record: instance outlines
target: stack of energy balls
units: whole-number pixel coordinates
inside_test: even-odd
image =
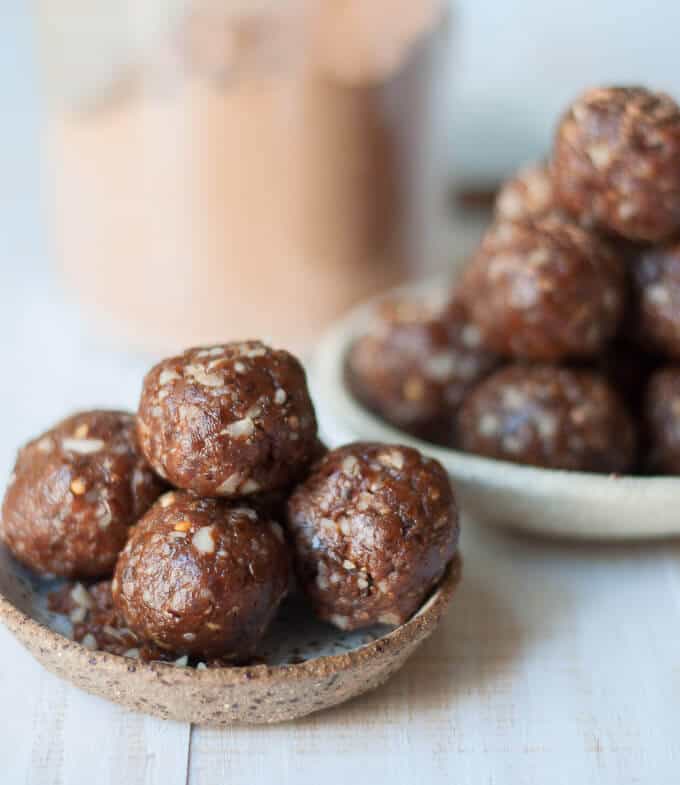
[[[301,363],[288,353],[251,341],[190,350],[157,364],[145,377],[138,415],[100,410],[74,415],[21,449],[3,504],[0,535],[13,555],[38,574],[83,579],[110,579],[94,584],[71,583],[53,596],[52,607],[70,616],[75,638],[91,648],[146,659],[168,659],[182,665],[246,661],[253,653],[291,586],[292,566],[317,616],[346,631],[378,623],[397,625],[408,620],[443,574],[458,545],[458,512],[446,474],[438,463],[407,447],[359,442],[328,452],[318,440],[315,414]]]
[[[493,458],[544,467],[606,473],[643,472],[680,474],[680,365],[672,364],[680,359],[680,107],[669,96],[639,87],[591,88],[569,107],[558,125],[549,162],[530,165],[504,184],[496,200],[495,218],[445,308],[409,301],[385,303],[378,307],[374,326],[351,348],[347,366],[349,382],[359,400],[388,422],[420,438]]]

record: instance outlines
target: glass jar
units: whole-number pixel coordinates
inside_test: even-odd
[[[426,162],[432,133],[433,53],[444,16],[441,0],[132,0],[40,0],[40,37],[49,97],[46,132],[49,154],[53,235],[62,269],[87,311],[137,345],[156,350],[238,338],[260,337],[303,351],[327,323],[354,302],[402,279],[411,261],[424,259],[428,201],[441,189]]]

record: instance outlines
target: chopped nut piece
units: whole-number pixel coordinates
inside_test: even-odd
[[[70,593],[73,601],[77,605],[88,609],[93,607],[93,601],[91,596],[85,587],[80,583],[76,583],[73,587]]]
[[[215,550],[215,543],[213,537],[213,526],[207,526],[199,529],[194,535],[192,539],[192,543],[195,548],[202,553],[209,554],[213,553]]]
[[[232,438],[246,438],[252,435],[255,430],[253,420],[248,417],[237,421],[228,425],[222,432]]]
[[[236,473],[231,475],[216,489],[218,494],[231,494],[235,493],[239,486],[242,479],[240,474]]]
[[[66,438],[62,439],[62,449],[84,455],[89,455],[100,451],[105,447],[105,443],[100,439],[83,439]]]
[[[174,380],[178,380],[182,378],[180,374],[175,371],[171,369],[164,369],[161,373],[159,377],[159,384],[162,386],[167,384]]]
[[[81,640],[81,644],[86,648],[92,651],[96,651],[98,648],[98,644],[96,639],[91,633],[87,633]]]
[[[83,623],[87,615],[87,609],[82,606],[78,606],[72,610],[69,615],[70,621],[75,624]]]
[[[260,490],[260,485],[256,481],[252,479],[248,479],[242,486],[242,493],[247,494],[254,493]]]
[[[354,476],[358,474],[359,470],[359,464],[356,458],[350,455],[343,460],[342,467],[342,471],[346,474],[350,476]]]
[[[159,501],[160,505],[164,508],[168,507],[173,504],[175,497],[174,492],[169,492],[161,496]]]
[[[70,485],[71,492],[75,495],[82,495],[86,493],[87,487],[83,479],[81,478],[75,478]]]
[[[219,387],[224,386],[224,378],[218,374],[211,373],[207,373],[201,366],[189,365],[185,367],[185,375],[191,376],[191,377],[201,384],[207,387]]]

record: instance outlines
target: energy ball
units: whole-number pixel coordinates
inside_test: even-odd
[[[126,543],[130,526],[142,516],[165,487],[138,450],[135,433],[135,418],[131,414],[114,411],[90,411],[71,416],[21,449],[4,499],[0,529],[2,539],[14,556],[37,573],[73,577],[99,577],[112,573],[119,552]]]
[[[587,357],[597,355],[616,332],[622,317],[626,298],[626,269],[623,260],[598,238],[577,225],[551,216],[531,222],[497,222],[489,229],[464,277],[463,296],[473,322],[480,328],[484,344],[489,350],[518,359],[553,362],[572,357]]]
[[[591,222],[603,231],[619,235],[633,241],[658,242],[670,237],[680,229],[680,107],[666,94],[653,92],[641,87],[593,88],[581,96],[566,112],[556,132],[551,169],[556,195],[564,207],[573,214]]]
[[[288,501],[288,530],[294,542],[298,578],[319,617],[345,631],[377,623],[400,625],[413,614],[443,574],[456,549],[459,534],[457,508],[447,475],[438,462],[425,458],[416,450],[400,446],[371,443],[355,443],[329,452],[315,467],[307,481],[298,487]]]
[[[639,337],[644,345],[673,358],[680,358],[680,243],[644,251],[636,262],[631,265],[636,313],[636,321]]]
[[[651,379],[646,396],[646,413],[647,436],[649,440],[649,469],[663,474],[680,475],[680,365],[659,370]]]
[[[459,411],[457,429],[461,449],[487,457],[546,468],[608,473],[623,473],[630,469],[634,461],[636,442],[633,423],[622,401],[602,376],[590,371],[544,366],[509,365],[484,381],[470,394]]]
[[[212,498],[200,498],[191,493],[176,491],[163,495],[135,527],[118,561],[112,585],[113,602],[128,626],[142,638],[179,655],[241,659],[251,655],[275,614],[289,584],[289,555],[281,526],[263,517],[251,506],[238,502]]]
[[[534,219],[543,217],[552,212],[560,209],[556,202],[549,169],[545,163],[534,163],[522,168],[512,177],[503,184],[496,198],[494,209],[494,213],[497,220],[513,221]]]
[[[438,438],[448,442],[442,423],[448,422],[469,389],[496,365],[497,358],[480,348],[481,338],[478,328],[469,321],[462,304],[455,302],[445,312],[441,312],[422,300],[387,300],[377,308],[372,328],[352,346],[348,359],[348,377],[351,388],[359,400],[389,423],[423,438]]]
[[[298,360],[285,351],[272,349],[256,340],[204,348],[192,348],[155,366],[145,377],[138,415],[138,431],[141,448],[158,473],[176,486],[207,496],[239,497],[283,488],[295,480],[313,456],[317,447],[317,423],[307,387],[305,373]]]

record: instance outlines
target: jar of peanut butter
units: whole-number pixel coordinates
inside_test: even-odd
[[[442,0],[103,0],[39,0],[38,17],[48,97],[47,123],[53,232],[60,267],[88,313],[133,344],[154,350],[239,338],[263,337],[300,352],[309,346],[323,326],[356,301],[399,281],[425,258],[424,247],[429,231],[426,206],[442,186],[427,165],[434,115],[431,89],[444,17]]]

